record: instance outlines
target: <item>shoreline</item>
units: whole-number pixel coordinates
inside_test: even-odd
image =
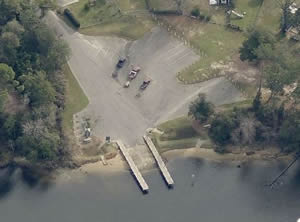
[[[292,155],[279,155],[274,154],[274,150],[268,150],[256,151],[255,154],[249,155],[243,152],[239,153],[229,153],[221,154],[216,152],[212,149],[198,148],[187,148],[185,149],[179,149],[169,150],[161,154],[162,156],[167,162],[175,160],[179,158],[190,158],[192,157],[202,159],[209,161],[218,162],[222,162],[236,164],[237,167],[241,167],[241,166],[249,161],[255,160],[264,162],[283,161],[287,162],[293,160]],[[126,162],[119,152],[118,155],[114,158],[106,161],[108,165],[103,165],[102,161],[98,161],[91,163],[87,163],[83,164],[77,168],[69,170],[63,169],[64,172],[70,172],[70,176],[73,175],[89,175],[93,174],[95,175],[105,173],[116,173],[125,172],[130,170]],[[145,173],[154,169],[155,167],[151,166],[146,169],[141,170],[142,173]]]
[[[251,155],[247,155],[245,151],[237,153],[229,153],[221,154],[216,152],[212,149],[198,148],[186,148],[184,149],[175,149],[166,151],[161,154],[162,158],[166,160],[166,163],[181,158],[196,158],[203,159],[207,161],[217,162],[222,163],[228,163],[241,167],[249,161],[255,161],[253,160],[264,162],[284,161],[288,163],[293,160],[293,154],[285,154],[279,153],[274,150],[270,149],[257,151]],[[70,179],[74,177],[94,174],[94,175],[106,173],[110,174],[123,172],[130,171],[129,167],[127,163],[120,152],[113,158],[106,160],[106,166],[100,159],[91,157],[90,160],[80,157],[74,158],[71,162],[74,166],[69,168],[64,166],[59,167],[51,173],[51,178],[54,174],[54,178],[60,179],[66,177],[64,178]],[[142,173],[146,173],[156,168],[156,165],[149,165],[147,168],[140,170]],[[18,166],[22,168],[24,166],[30,169],[30,166],[18,163]],[[82,161],[83,158],[86,161]]]

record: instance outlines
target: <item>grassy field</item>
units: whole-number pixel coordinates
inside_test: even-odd
[[[220,106],[217,108],[225,111],[228,110],[232,110],[236,107],[239,108],[250,108],[252,105],[253,100],[251,99],[247,99],[249,100],[245,100],[238,102],[229,104],[225,104],[221,106]]]
[[[64,72],[66,77],[67,82],[66,93],[66,99],[65,108],[63,114],[63,127],[65,131],[71,131],[73,128],[73,115],[85,108],[88,104],[89,103],[88,99],[79,85],[76,79],[70,69],[68,65],[67,64],[64,68]]]
[[[68,6],[75,16],[80,22],[81,26],[79,32],[89,35],[113,35],[122,37],[130,39],[137,39],[141,37],[153,27],[153,23],[149,16],[145,11],[145,0],[117,0],[108,2],[104,0],[97,0],[95,6],[91,7],[86,7],[88,0],[80,0],[79,2]]]
[[[112,35],[134,40],[143,37],[143,36],[146,32],[150,31],[153,26],[153,22],[151,20],[139,21],[132,17],[128,16],[128,17],[119,18],[113,21],[102,23],[101,25],[97,25],[84,28],[81,28],[80,31],[83,34],[96,36],[99,35]]]
[[[195,147],[199,139],[205,140],[209,139],[205,136],[200,136],[196,130],[192,127],[192,121],[187,117],[181,117],[176,119],[168,121],[162,124],[157,127],[159,130],[164,132],[162,135],[157,133],[152,133],[151,136],[155,144],[161,153],[162,152],[163,152],[174,149],[181,149]]]
[[[241,14],[246,13],[243,19],[240,19],[233,15],[231,15],[231,23],[235,25],[237,25],[245,31],[256,23],[256,20],[260,12],[261,7],[263,2],[262,0],[237,0],[235,6],[235,11],[236,11]]]
[[[213,67],[212,65],[215,61],[221,64],[225,64],[230,61],[232,56],[238,53],[239,48],[245,38],[244,34],[239,32],[229,30],[223,26],[219,25],[209,24],[201,24],[200,31],[189,38],[191,44],[199,50],[204,54],[199,61],[182,71],[179,75],[179,79],[183,79],[188,82],[200,82],[209,79],[218,75],[220,70]]]

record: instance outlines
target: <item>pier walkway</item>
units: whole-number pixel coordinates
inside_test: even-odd
[[[124,145],[121,141],[116,141],[117,144],[124,156],[132,172],[141,188],[143,192],[147,192],[149,189],[149,188],[143,177],[140,172],[130,155]]]
[[[152,141],[149,137],[145,135],[143,138],[144,138],[145,142],[149,148],[153,155],[157,163],[164,178],[168,186],[173,186],[174,184],[174,182],[166,166],[161,157]]]

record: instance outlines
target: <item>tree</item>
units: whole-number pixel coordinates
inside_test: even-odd
[[[205,94],[199,94],[197,99],[193,102],[190,105],[188,114],[189,116],[193,116],[194,119],[200,121],[200,122],[204,122],[208,120],[208,119],[214,112],[214,107],[212,103],[206,101],[206,97]]]
[[[44,69],[48,71],[46,72],[52,73],[57,70],[61,69],[63,64],[66,64],[70,54],[70,49],[66,42],[64,41],[55,41],[49,49],[48,52],[47,56],[43,57],[41,62]]]
[[[20,5],[18,0],[0,0],[0,25],[4,25],[5,24],[9,21],[15,18],[18,13],[19,13],[20,9]]]
[[[299,138],[300,132],[300,113],[299,111],[295,111],[291,113],[290,114],[286,120],[284,121],[279,133],[279,141],[281,145],[285,151],[293,151],[300,150],[300,136]]]
[[[264,70],[265,84],[267,88],[271,90],[271,94],[267,102],[267,103],[276,95],[277,95],[283,91],[283,88],[286,83],[286,79],[285,79],[287,74],[286,70],[283,69],[280,65],[276,64],[270,64],[272,65],[268,65]]]
[[[256,112],[260,110],[261,106],[261,89],[260,87],[252,103],[252,107],[254,112]]]
[[[38,107],[44,105],[48,105],[54,102],[55,100],[55,91],[54,89],[48,80],[46,80],[46,76],[44,72],[38,72],[35,74],[29,73],[29,74],[21,76],[18,80],[22,83],[23,83],[25,89],[24,90],[26,94],[28,94],[30,101],[31,106],[36,107]]]
[[[3,32],[0,38],[0,62],[3,62],[8,64],[13,65],[16,59],[17,55],[17,49],[20,45],[20,41],[17,35],[11,32]]]
[[[3,111],[4,107],[4,105],[6,101],[8,94],[6,90],[0,90],[0,113]]]
[[[292,18],[291,25],[294,27],[300,27],[300,10],[298,9],[295,14]]]
[[[3,136],[4,136],[8,139],[15,140],[17,138],[18,132],[18,123],[17,119],[15,115],[8,115],[5,119],[1,128],[1,132]]]
[[[2,63],[0,63],[0,83],[4,83],[4,84],[8,82],[13,80],[15,77],[15,73],[11,67],[6,64]]]
[[[291,15],[289,7],[296,1],[294,0],[276,0],[282,12],[281,21],[281,26],[280,24],[281,32],[284,33],[285,33],[289,26],[289,22],[291,19]]]
[[[249,61],[253,61],[262,59],[263,55],[265,52],[269,52],[273,47],[275,42],[275,38],[274,37],[270,32],[257,29],[253,29],[255,30],[251,30],[248,34],[248,39],[244,41],[242,46],[239,51],[240,53],[240,59],[243,61],[247,60]]]
[[[300,100],[300,85],[298,84],[300,84],[298,81],[297,86],[293,92],[292,93],[292,98],[293,98],[295,102],[293,103],[298,104]]]
[[[21,36],[24,32],[25,31],[23,26],[15,19],[11,21],[6,24],[3,28],[3,32],[9,32],[13,33],[19,37],[21,37]]]
[[[218,144],[223,145],[224,145],[230,142],[231,138],[231,134],[232,132],[238,125],[232,117],[227,114],[218,114],[212,121],[209,133],[211,138]]]

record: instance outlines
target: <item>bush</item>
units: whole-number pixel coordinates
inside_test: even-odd
[[[200,15],[200,12],[198,8],[194,8],[193,10],[192,8],[191,15],[197,17]]]
[[[13,80],[12,85],[15,87],[19,86],[20,83],[16,80]]]
[[[89,3],[87,3],[89,2],[85,3],[84,8],[85,11],[89,11],[90,7]]]
[[[200,121],[200,122],[204,122],[208,120],[210,116],[214,113],[214,107],[212,103],[206,101],[206,97],[205,94],[199,94],[197,99],[193,102],[190,105],[188,114],[189,116],[193,116],[194,119]]]
[[[242,32],[243,31],[239,26],[231,24],[227,24],[227,28],[231,29],[235,31]]]
[[[224,145],[229,143],[231,140],[231,134],[234,129],[237,128],[238,124],[233,117],[225,114],[219,114],[213,119],[209,133],[210,137],[214,140],[213,141],[220,145]]]

